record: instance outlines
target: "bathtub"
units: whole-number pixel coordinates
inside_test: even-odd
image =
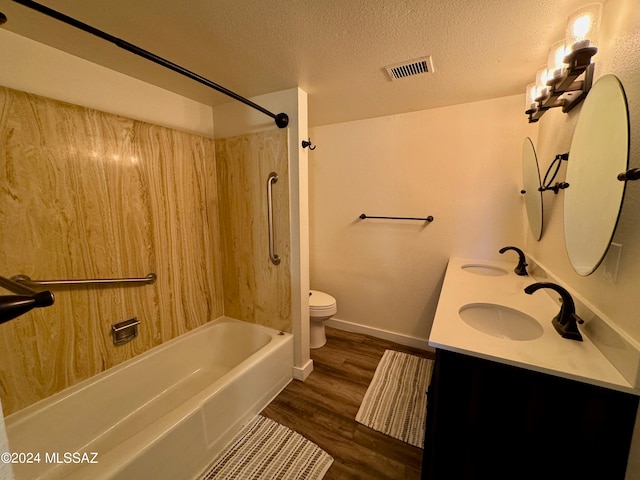
[[[15,461],[13,466],[16,479],[142,479],[167,480],[190,479],[205,467],[246,422],[262,410],[292,379],[293,353],[293,336],[263,327],[224,317],[205,325],[7,417],[6,422],[9,445]]]

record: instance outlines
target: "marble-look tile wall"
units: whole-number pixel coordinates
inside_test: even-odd
[[[245,321],[257,323],[288,332],[292,330],[291,307],[289,182],[288,173],[288,138],[286,130],[271,130],[265,132],[216,140],[216,162],[218,177],[221,222],[224,226],[221,236],[223,263],[224,306],[225,314]],[[273,265],[269,259],[267,211],[267,180],[270,172],[277,172],[279,179],[273,186],[273,197],[275,244],[275,251],[282,259],[279,265]]]
[[[21,273],[36,279],[138,277],[154,271],[159,277],[155,284],[142,286],[56,289],[55,305],[28,313],[0,326],[0,393],[5,414],[9,414],[224,314],[214,140],[204,138],[0,87],[0,275],[7,277]],[[113,323],[135,316],[140,320],[139,337],[122,346],[113,346],[110,330]]]

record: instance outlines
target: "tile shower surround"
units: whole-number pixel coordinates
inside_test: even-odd
[[[263,191],[252,177],[251,161],[279,172],[283,187],[287,186],[287,131],[273,131],[222,140],[219,147],[210,139],[0,87],[0,274],[6,277],[21,273],[39,279],[138,277],[154,271],[159,277],[154,285],[87,288],[61,288],[54,290],[56,300],[54,306],[35,310],[0,326],[0,390],[5,416],[224,314],[291,332],[288,223],[278,225],[278,253],[286,259],[276,273],[267,262],[257,262],[255,232],[266,231],[266,215],[261,212]],[[135,316],[141,321],[138,339],[116,348],[111,341],[110,324]],[[274,199],[277,218],[288,219],[288,192]],[[222,160],[216,173],[216,147]],[[243,220],[234,220],[239,211]]]

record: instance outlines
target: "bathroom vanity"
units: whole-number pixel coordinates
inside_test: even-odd
[[[558,304],[545,292],[527,296],[523,289],[536,281],[531,277],[514,275],[512,263],[478,262],[462,259],[450,259],[429,342],[436,350],[436,359],[432,381],[428,391],[427,419],[422,476],[431,480],[458,478],[470,479],[587,478],[624,479],[630,445],[640,392],[617,370],[585,334],[582,342],[562,338],[551,325],[551,320],[559,312]]]

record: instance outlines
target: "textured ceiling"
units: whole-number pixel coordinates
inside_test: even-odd
[[[381,116],[523,93],[539,66],[545,63],[548,47],[563,36],[567,18],[572,11],[591,0],[134,0],[42,0],[41,3],[163,57],[243,96],[249,97],[299,86],[308,93],[310,126]],[[229,98],[191,80],[153,64],[102,40],[8,0],[0,0],[0,9],[8,18],[6,29],[210,105],[230,102]],[[432,55],[435,73],[392,81],[384,70],[385,66],[426,55]]]

